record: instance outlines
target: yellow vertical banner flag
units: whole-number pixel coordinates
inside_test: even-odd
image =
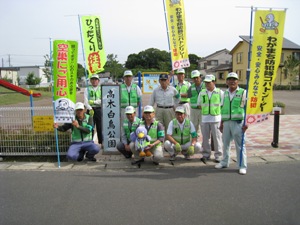
[[[185,68],[190,66],[188,55],[187,43],[186,36],[185,13],[184,8],[184,4],[183,0],[166,0],[167,17],[168,31],[169,42],[171,54],[172,68],[174,70],[181,68]]]
[[[86,68],[89,72],[89,77],[93,74],[98,73],[104,70],[103,68],[106,62],[106,55],[105,53],[103,41],[101,29],[100,18],[99,16],[82,16],[81,19],[82,34],[84,50],[85,58],[85,60],[87,68]]]
[[[267,119],[273,108],[273,87],[281,57],[283,38],[285,18],[285,11],[263,10],[257,10],[255,16],[253,38],[251,55],[250,72],[248,87],[247,113],[246,122],[247,124],[251,124],[261,122]]]

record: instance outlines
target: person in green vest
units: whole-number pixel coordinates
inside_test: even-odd
[[[135,108],[137,108],[141,103],[142,94],[141,90],[139,86],[133,82],[133,74],[131,70],[126,70],[123,75],[124,81],[125,82],[121,84],[121,123],[122,125],[124,118],[125,120],[125,108],[128,106],[132,106]]]
[[[190,82],[186,81],[185,80],[185,70],[182,68],[181,68],[177,70],[178,85],[177,83],[176,88],[176,89],[180,95],[180,100],[179,105],[182,105],[185,109],[187,119],[188,118],[190,118],[190,98],[188,98],[188,93],[187,95],[188,89],[189,89],[191,85]]]
[[[192,84],[188,90],[187,95],[189,99],[190,97],[190,119],[193,124],[194,124],[197,134],[199,134],[201,130],[200,127],[201,121],[201,117],[202,113],[200,107],[197,106],[198,96],[201,90],[206,88],[204,82],[202,81],[202,77],[201,73],[197,70],[193,70],[191,73],[191,78],[193,79],[193,83]]]
[[[90,77],[90,81],[91,85],[90,85],[85,89],[84,96],[84,102],[87,109],[89,115],[93,116],[94,124],[96,127],[97,135],[98,139],[98,143],[102,145],[103,138],[102,131],[102,116],[101,99],[102,95],[101,92],[100,79],[98,75],[99,74],[94,74]]]
[[[238,86],[238,80],[239,78],[237,74],[232,72],[227,75],[226,82],[228,89],[225,91],[224,96],[223,104],[221,112],[222,117],[222,121],[220,127],[220,131],[224,134],[222,135],[223,143],[223,158],[220,163],[215,166],[216,169],[220,169],[229,167],[230,161],[230,149],[231,141],[234,140],[235,144],[236,153],[237,161],[237,165],[239,169],[239,174],[245,175],[247,171],[247,157],[244,138],[246,138],[245,133],[248,127],[243,121],[245,115],[245,111],[244,107],[246,103],[246,90]]]
[[[222,135],[219,129],[221,120],[221,104],[223,99],[224,93],[221,89],[217,88],[215,84],[215,75],[206,75],[204,81],[206,88],[201,91],[198,97],[198,104],[201,108],[202,113],[201,130],[203,143],[202,141],[202,148],[203,146],[202,153],[203,157],[201,159],[202,162],[205,163],[210,159],[211,155],[211,146],[209,142],[211,136],[214,147],[214,161],[218,163],[220,162],[222,155]]]
[[[164,146],[167,151],[170,155],[170,161],[174,161],[177,154],[181,152],[186,159],[190,159],[193,154],[201,150],[201,144],[197,140],[197,133],[193,124],[186,116],[185,108],[182,106],[178,106],[175,110],[175,114],[176,118],[169,123],[166,135],[166,139]]]
[[[75,120],[70,123],[66,123],[60,126],[56,123],[54,123],[54,127],[59,131],[64,132],[70,129],[72,130],[71,139],[71,144],[67,152],[67,158],[74,161],[83,161],[84,155],[89,161],[96,162],[95,156],[99,151],[99,147],[94,142],[92,137],[93,123],[93,117],[85,113],[85,108],[83,103],[77,102],[75,105]]]
[[[134,143],[131,143],[130,136],[131,132],[135,132],[139,124],[140,120],[137,116],[136,118],[136,112],[134,107],[132,106],[127,106],[125,109],[125,113],[127,118],[123,121],[123,125],[121,129],[121,140],[117,145],[117,149],[120,153],[124,155],[125,158],[131,158],[132,156],[131,148],[130,147],[130,143],[131,145]]]
[[[146,152],[148,150],[152,153],[153,157],[153,162],[155,165],[159,165],[159,161],[164,158],[163,152],[163,148],[162,144],[164,141],[165,134],[164,130],[164,126],[159,121],[155,119],[155,113],[154,108],[150,105],[148,105],[144,107],[143,112],[143,116],[144,120],[140,121],[140,126],[146,127],[147,133],[151,138],[150,143],[147,147],[145,147]],[[138,149],[135,145],[131,145],[131,150],[134,155],[134,157],[135,161],[131,163],[134,164],[138,162],[144,161],[144,158],[140,157]]]

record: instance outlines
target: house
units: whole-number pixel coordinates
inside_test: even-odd
[[[238,36],[243,40],[238,42],[230,52],[232,56],[232,71],[236,72],[239,75],[240,79],[239,83],[242,84],[246,84],[246,74],[248,66],[248,54],[249,50],[250,36]],[[300,60],[300,46],[296,44],[285,38],[284,37],[283,41],[281,57],[281,61],[278,69],[276,78],[274,82],[275,85],[287,85],[291,82],[287,75],[286,71],[284,69],[284,62],[287,58],[288,56],[293,55],[294,55],[296,59]]]
[[[18,68],[12,67],[0,67],[0,79],[4,79],[15,85],[19,85],[18,78]]]
[[[33,73],[35,77],[40,78],[41,78],[41,80],[40,85],[47,84],[49,84],[44,72],[43,73],[43,69],[45,69],[45,66],[24,66],[22,67],[18,67],[19,69],[18,74],[20,81],[20,85],[22,85],[26,84],[26,79],[29,73]]]
[[[222,50],[217,51],[214,53],[200,59],[198,63],[199,69],[202,75],[210,74],[214,74],[217,79],[224,80],[226,76],[232,69],[232,56],[230,55],[230,51],[226,49],[222,49]]]

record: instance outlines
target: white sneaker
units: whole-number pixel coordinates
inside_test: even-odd
[[[224,166],[220,163],[219,163],[216,165],[215,166],[216,169],[221,169],[226,167]]]
[[[243,169],[239,169],[239,174],[243,175],[247,174],[245,173],[247,172],[245,168],[241,168]]]

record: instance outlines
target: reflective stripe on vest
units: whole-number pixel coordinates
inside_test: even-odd
[[[97,100],[101,100],[101,89],[99,85],[96,90],[96,91],[91,87],[93,86],[89,86],[88,88],[89,96],[89,100],[95,100],[93,101]],[[91,105],[91,107],[95,107],[97,105],[92,104],[94,105]]]
[[[178,123],[177,119],[173,119],[173,127],[172,136],[176,141],[177,142],[181,144],[181,145],[185,144],[191,140],[190,136],[190,132],[191,128],[190,120],[186,119],[184,125],[183,130],[182,132]]]
[[[148,134],[151,138],[150,142],[151,144],[155,142],[156,141],[158,137],[157,133],[159,132],[157,131],[158,125],[158,121],[154,121],[151,126],[149,130],[148,129]],[[145,122],[143,121],[141,121],[140,126],[142,126],[146,128],[147,129],[145,125]],[[156,146],[160,146],[162,144],[160,143]]]
[[[131,107],[132,105],[135,109],[138,105],[138,101],[137,86],[136,84],[132,84],[131,89],[130,87],[130,92],[128,92],[126,84],[121,84],[121,108],[125,108],[130,105]]]
[[[92,131],[88,134],[81,131],[77,128],[74,126],[73,125],[72,132],[72,141],[74,142],[91,141],[92,141]],[[86,128],[90,126],[88,123],[89,119],[89,115],[85,114],[85,118],[83,119],[82,124],[81,126]]]
[[[206,90],[203,90],[200,92],[201,100],[202,115],[214,115],[212,116],[220,115],[221,113],[221,102],[220,89],[216,88],[212,93],[210,100],[209,98]]]

